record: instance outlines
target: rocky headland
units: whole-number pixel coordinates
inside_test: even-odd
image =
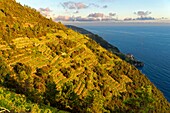
[[[90,38],[94,40],[104,48],[108,50],[109,51],[110,51],[118,56],[122,59],[138,68],[140,68],[144,66],[144,63],[141,61],[137,60],[134,56],[134,55],[127,53],[129,54],[125,54],[120,51],[117,47],[111,44],[105,40],[101,37],[96,34],[93,33],[87,30],[76,26],[70,25],[66,25],[67,27],[73,29],[73,30],[85,35],[86,35]]]

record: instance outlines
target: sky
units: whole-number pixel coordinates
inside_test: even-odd
[[[170,19],[170,0],[42,0],[15,0],[23,5],[25,5],[24,4],[36,9],[42,13],[44,15],[48,17],[51,17],[56,20],[73,20],[71,19],[80,20],[106,20],[119,19],[132,18],[151,17],[156,19],[161,18],[166,18]]]

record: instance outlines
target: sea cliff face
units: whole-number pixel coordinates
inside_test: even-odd
[[[101,37],[96,34],[93,33],[82,28],[76,26],[70,25],[66,25],[67,27],[73,29],[73,30],[85,35],[86,35],[90,38],[94,40],[104,48],[108,50],[109,51],[110,51],[118,56],[122,59],[135,66],[136,67],[140,68],[144,66],[144,63],[140,61],[139,61],[136,59],[135,59],[134,55],[133,57],[129,57],[128,53],[127,55],[121,52],[120,51],[118,48],[113,45],[112,45],[106,41]]]
[[[60,23],[56,23],[51,20],[44,17],[34,9],[27,6],[23,6],[12,0],[0,0],[0,99],[0,111],[4,110],[17,113],[26,112],[38,113],[39,112],[51,112],[55,113],[59,112],[98,113],[108,112],[121,113],[133,112],[136,113],[145,112],[168,113],[170,109],[170,105],[162,94],[137,68],[121,59],[115,54],[107,50],[87,36],[74,31],[74,30],[68,28]]]

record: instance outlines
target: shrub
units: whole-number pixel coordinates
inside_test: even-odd
[[[8,77],[10,74],[10,70],[6,64],[3,60],[2,56],[1,58],[0,56],[0,84],[4,84],[6,78],[7,80],[8,78]]]

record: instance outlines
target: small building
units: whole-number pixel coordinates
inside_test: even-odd
[[[133,55],[129,53],[125,55],[127,56],[127,57],[133,60],[135,59]]]

